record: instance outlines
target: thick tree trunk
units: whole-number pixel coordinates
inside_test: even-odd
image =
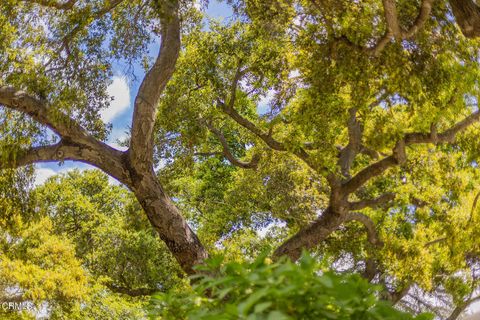
[[[133,183],[130,187],[147,215],[150,222],[176,259],[183,270],[189,275],[195,274],[193,267],[198,264],[202,263],[208,256],[207,252],[196,235],[191,229],[176,206],[164,191],[153,170],[145,174],[136,174],[132,178]]]
[[[344,222],[345,216],[336,212],[330,207],[328,207],[317,220],[316,220],[307,227],[302,229],[297,233],[285,242],[274,252],[273,257],[278,259],[282,256],[287,256],[294,261],[299,258],[303,249],[310,249],[316,246],[333,232]]]
[[[465,37],[470,38],[475,38],[480,36],[480,9],[474,0],[449,0],[450,4],[457,23],[465,36]]]

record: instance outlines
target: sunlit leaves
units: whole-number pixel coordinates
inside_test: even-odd
[[[287,261],[273,263],[261,255],[255,261],[239,263],[222,263],[222,257],[213,258],[200,269],[207,272],[199,276],[193,291],[173,292],[169,294],[156,296],[152,299],[151,314],[168,318],[174,315],[178,319],[263,319],[267,320],[280,319],[399,319],[431,319],[430,315],[424,314],[415,318],[405,313],[399,312],[386,303],[377,300],[378,287],[373,286],[357,275],[339,275],[320,267],[313,258],[304,255],[297,264]]]

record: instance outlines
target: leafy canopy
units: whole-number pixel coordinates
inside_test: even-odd
[[[465,37],[453,1],[325,0],[225,1],[234,14],[221,22],[207,18],[189,1],[179,1],[178,17],[181,22],[181,40],[177,60],[164,90],[151,90],[161,97],[143,108],[154,108],[140,127],[153,125],[154,166],[141,174],[131,168],[133,152],[115,152],[100,143],[107,139],[110,126],[100,120],[99,112],[111,103],[106,91],[115,63],[130,66],[141,63],[146,70],[155,65],[147,50],[164,33],[165,14],[167,1],[79,1],[30,1],[8,0],[0,2],[0,88],[14,87],[46,105],[28,112],[4,97],[0,111],[0,158],[3,169],[22,164],[26,156],[44,154],[37,149],[59,140],[76,150],[71,156],[100,153],[97,158],[79,158],[111,173],[126,172],[123,181],[141,202],[121,187],[109,187],[107,178],[99,173],[73,173],[53,179],[32,192],[30,167],[14,171],[2,171],[0,182],[2,265],[2,296],[19,287],[22,296],[57,307],[51,316],[114,315],[136,313],[144,301],[136,296],[177,287],[182,281],[175,276],[181,273],[166,248],[180,249],[171,235],[182,234],[170,227],[173,222],[198,235],[199,248],[211,254],[223,253],[228,261],[252,261],[266,248],[285,248],[291,258],[307,247],[333,268],[362,274],[370,281],[383,285],[382,296],[396,302],[404,295],[399,307],[419,312],[426,308],[417,302],[421,294],[432,294],[442,305],[429,307],[442,317],[474,300],[479,279],[478,206],[480,131],[475,124],[478,119],[479,41]],[[168,246],[158,242],[142,210],[162,201],[167,203],[158,217],[149,212],[150,222],[165,222],[155,226]],[[275,277],[282,268],[297,270],[294,264],[261,264],[253,273]],[[309,280],[330,295],[337,295],[320,282],[345,283],[332,272]],[[156,200],[134,188],[144,185],[144,176],[155,182]],[[374,290],[352,276],[344,282],[368,296]],[[224,305],[207,299],[207,312],[220,312]],[[231,293],[232,302],[246,302],[256,291],[249,296]],[[35,269],[35,276],[27,277],[11,270]],[[264,305],[260,312],[289,311]],[[37,161],[64,161],[55,154]],[[63,309],[59,306],[65,299],[75,301]],[[85,129],[72,135],[76,123]],[[87,297],[103,297],[98,305]],[[303,269],[308,278],[315,269]],[[365,306],[376,306],[376,301],[368,300]],[[110,170],[112,161],[120,170]],[[338,312],[353,312],[338,306]],[[170,219],[166,214],[179,212]],[[140,136],[148,144],[149,136]]]

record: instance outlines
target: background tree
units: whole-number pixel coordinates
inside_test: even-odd
[[[144,297],[182,284],[181,271],[164,245],[160,243],[138,204],[130,194],[123,188],[110,185],[107,176],[98,171],[74,172],[52,178],[42,186],[33,190],[29,187],[32,176],[30,172],[9,172],[8,176],[4,173],[1,186],[3,199],[13,201],[2,205],[2,211],[6,214],[2,217],[0,261],[1,302],[29,302],[34,305],[37,316],[47,316],[52,319],[133,319],[145,317],[143,309],[149,301]],[[20,318],[18,313],[1,307],[2,318]],[[6,192],[21,195],[20,199],[5,196]],[[21,318],[32,318],[32,313],[25,312]],[[17,205],[23,202],[25,206],[21,208]]]
[[[232,259],[255,255],[269,242],[275,245],[273,257],[287,256],[296,261],[303,249],[315,250],[337,266],[361,272],[367,279],[386,285],[385,297],[397,303],[415,287],[424,292],[446,291],[458,307],[466,308],[475,289],[478,245],[471,240],[476,238],[478,130],[478,44],[476,40],[479,9],[474,1],[419,1],[228,1],[236,13],[230,23],[209,22],[207,29],[193,3],[185,1],[75,1],[11,0],[0,3],[0,102],[2,109],[1,163],[3,168],[23,167],[34,163],[73,160],[89,163],[117,179],[134,194],[149,221],[187,275],[210,254],[223,248]],[[151,61],[145,58],[147,71],[136,97],[127,151],[119,151],[105,143],[109,127],[99,120],[99,111],[110,103],[106,91],[114,60],[134,61],[145,57],[149,40],[160,40],[159,54]],[[57,203],[53,193],[43,197],[52,207],[43,212],[58,212],[65,223],[56,226],[61,233],[72,227],[77,254],[88,255],[92,225],[98,210],[74,204],[74,215]],[[151,279],[122,279],[123,271],[110,270],[112,289],[153,289]],[[151,238],[137,232],[138,241],[124,242],[122,250],[137,250]],[[58,195],[61,202],[98,194],[80,190]],[[105,219],[122,226],[122,218],[104,213]],[[136,272],[164,281],[147,268]],[[94,268],[101,262],[88,258],[85,262]],[[268,237],[258,240],[257,232],[260,228]],[[163,249],[157,244],[158,255],[162,261]],[[94,230],[101,240],[103,230]],[[155,170],[160,161],[166,165]]]

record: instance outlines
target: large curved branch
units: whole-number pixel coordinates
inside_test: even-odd
[[[429,17],[432,9],[433,4],[435,0],[423,0],[421,4],[420,10],[418,15],[416,19],[413,24],[408,30],[404,31],[402,35],[404,39],[408,39],[414,36],[421,27],[425,24]]]
[[[381,160],[376,162],[365,168],[359,172],[348,181],[343,187],[344,192],[348,194],[352,193],[357,190],[362,186],[368,181],[373,178],[380,175],[388,169],[394,166],[398,163],[394,156],[393,155],[386,157]]]
[[[368,230],[371,226],[367,220],[359,214],[352,215],[347,211],[353,208],[359,209],[369,206],[374,206],[390,200],[393,195],[387,194],[376,199],[352,203],[346,202],[348,195],[356,191],[371,179],[378,176],[391,167],[404,163],[406,159],[405,147],[409,145],[425,143],[432,143],[436,144],[444,142],[453,142],[457,133],[464,130],[477,121],[480,117],[480,111],[476,111],[450,128],[439,134],[433,125],[430,134],[416,133],[406,134],[403,138],[396,143],[391,155],[366,167],[349,180],[343,183],[340,188],[332,188],[332,192],[330,201],[330,205],[317,220],[299,231],[293,236],[284,242],[274,253],[274,257],[279,257],[285,255],[294,260],[298,259],[302,249],[307,249],[312,248],[325,239],[341,225],[347,219],[354,217],[365,224]]]
[[[405,147],[410,145],[431,143],[435,144],[444,143],[450,143],[454,142],[456,134],[464,130],[480,119],[480,111],[476,111],[464,119],[442,133],[437,133],[435,127],[433,125],[430,133],[409,133],[405,134],[404,138],[398,141],[391,155],[386,157],[381,160],[370,165],[359,172],[342,186],[342,191],[348,194],[354,192],[372,178],[377,177],[388,169],[394,166],[402,163],[406,160]]]
[[[79,160],[77,155],[77,151],[71,146],[67,146],[62,142],[53,145],[45,146],[33,147],[29,149],[25,150],[20,150],[17,154],[13,156],[9,156],[10,159],[2,162],[0,165],[1,169],[10,168],[16,168],[33,164],[37,163],[50,162],[60,161],[67,160]]]
[[[429,134],[421,133],[414,133],[406,134],[405,139],[405,145],[408,145],[424,143],[450,143],[454,142],[456,134],[464,130],[476,122],[480,119],[480,111],[476,111],[464,119],[442,133],[438,134],[436,131],[435,126],[432,126],[432,130]]]
[[[324,211],[319,218],[305,228],[303,228],[277,248],[273,254],[273,258],[277,259],[283,256],[287,256],[293,261],[297,260],[300,256],[303,249],[312,249],[325,239],[341,225],[344,220],[344,216],[337,213],[330,207],[324,210]]]
[[[10,109],[18,111],[28,115],[34,120],[46,126],[56,133],[61,136],[68,136],[73,132],[69,127],[70,121],[66,122],[65,119],[59,119],[58,115],[54,116],[47,106],[47,102],[16,88],[9,86],[0,86],[0,104]]]
[[[123,153],[107,146],[97,152],[97,147],[93,147],[61,141],[55,145],[36,147],[21,151],[14,157],[10,157],[9,161],[0,162],[0,169],[7,168],[15,168],[41,162],[49,162],[69,160],[75,160],[94,165],[117,179],[129,187],[135,194],[146,213],[152,225],[180,264],[184,271],[190,274],[194,273],[193,266],[202,262],[208,255],[205,249],[196,235],[191,229],[174,204],[164,192],[153,171],[148,177],[149,183],[134,184],[129,172],[124,163]],[[142,289],[133,290],[125,288],[118,287],[109,289],[134,296],[141,295],[148,295],[149,293]]]
[[[174,72],[176,63],[180,49],[180,23],[178,15],[178,4],[174,1],[164,5],[167,7],[162,27],[161,44],[158,56],[154,64],[145,77],[140,87],[135,100],[132,124],[130,148],[129,152],[130,156],[130,161],[133,167],[147,169],[153,164],[153,133],[157,107],[160,97],[168,82]]]
[[[48,127],[60,136],[65,138],[84,137],[88,136],[88,133],[76,123],[73,119],[62,113],[54,110],[48,106],[47,102],[16,88],[9,86],[0,86],[0,104],[10,109],[18,111],[27,115],[39,123]]]
[[[370,217],[358,212],[348,212],[345,216],[345,222],[353,221],[357,221],[363,224],[367,232],[367,238],[369,242],[374,248],[378,248],[383,246],[383,242],[379,238],[377,230],[375,224]],[[376,260],[372,257],[368,257],[365,261],[365,269],[362,273],[363,277],[370,281],[373,279],[378,272],[378,268]]]
[[[330,207],[328,207],[314,222],[299,231],[291,237],[275,250],[273,257],[276,259],[282,256],[286,256],[294,261],[298,259],[303,249],[310,249],[316,246],[337,230],[342,223],[350,221],[358,221],[364,224],[367,230],[369,242],[375,246],[381,246],[382,244],[378,237],[374,223],[370,218],[360,213],[348,213],[341,214],[337,212]]]
[[[37,162],[76,160],[94,165],[120,181],[132,190],[153,226],[186,273],[194,274],[193,266],[202,262],[209,255],[174,203],[165,192],[153,169],[153,131],[156,109],[160,96],[168,81],[173,73],[180,48],[180,24],[178,14],[178,5],[173,1],[164,1],[172,6],[162,8],[162,41],[156,62],[144,78],[135,101],[135,108],[133,118],[130,149],[126,152],[119,151],[94,138],[72,119],[49,106],[47,102],[10,87],[0,87],[0,105],[27,114],[34,120],[49,127],[60,136],[61,142],[56,145],[29,149],[19,153],[8,162],[4,167],[26,165]],[[111,0],[110,4],[117,3],[122,0]]]
[[[456,21],[465,37],[470,38],[475,38],[480,36],[480,7],[476,4],[474,0],[450,0],[449,2],[456,20]]]
[[[127,185],[131,184],[131,178],[125,168],[123,161],[123,157],[124,153],[109,146],[93,137],[81,126],[76,121],[65,114],[51,108],[45,100],[40,99],[21,90],[8,86],[0,86],[0,104],[9,109],[20,112],[29,116],[35,121],[46,126],[60,136],[61,140],[58,144],[50,146],[32,148],[28,150],[20,152],[14,162],[0,165],[0,167],[15,167],[22,166],[38,162],[49,162],[69,160],[79,161],[90,164],[101,169],[110,175],[121,181]]]
[[[78,161],[89,164],[101,169],[110,175],[121,181],[127,185],[131,185],[130,175],[126,170],[123,164],[123,153],[100,142],[90,145],[79,144],[71,142],[65,142],[63,140],[53,145],[33,147],[25,150],[19,150],[17,154],[6,157],[9,160],[4,160],[0,164],[0,169],[12,169],[37,163],[54,162],[61,162],[69,160]]]

